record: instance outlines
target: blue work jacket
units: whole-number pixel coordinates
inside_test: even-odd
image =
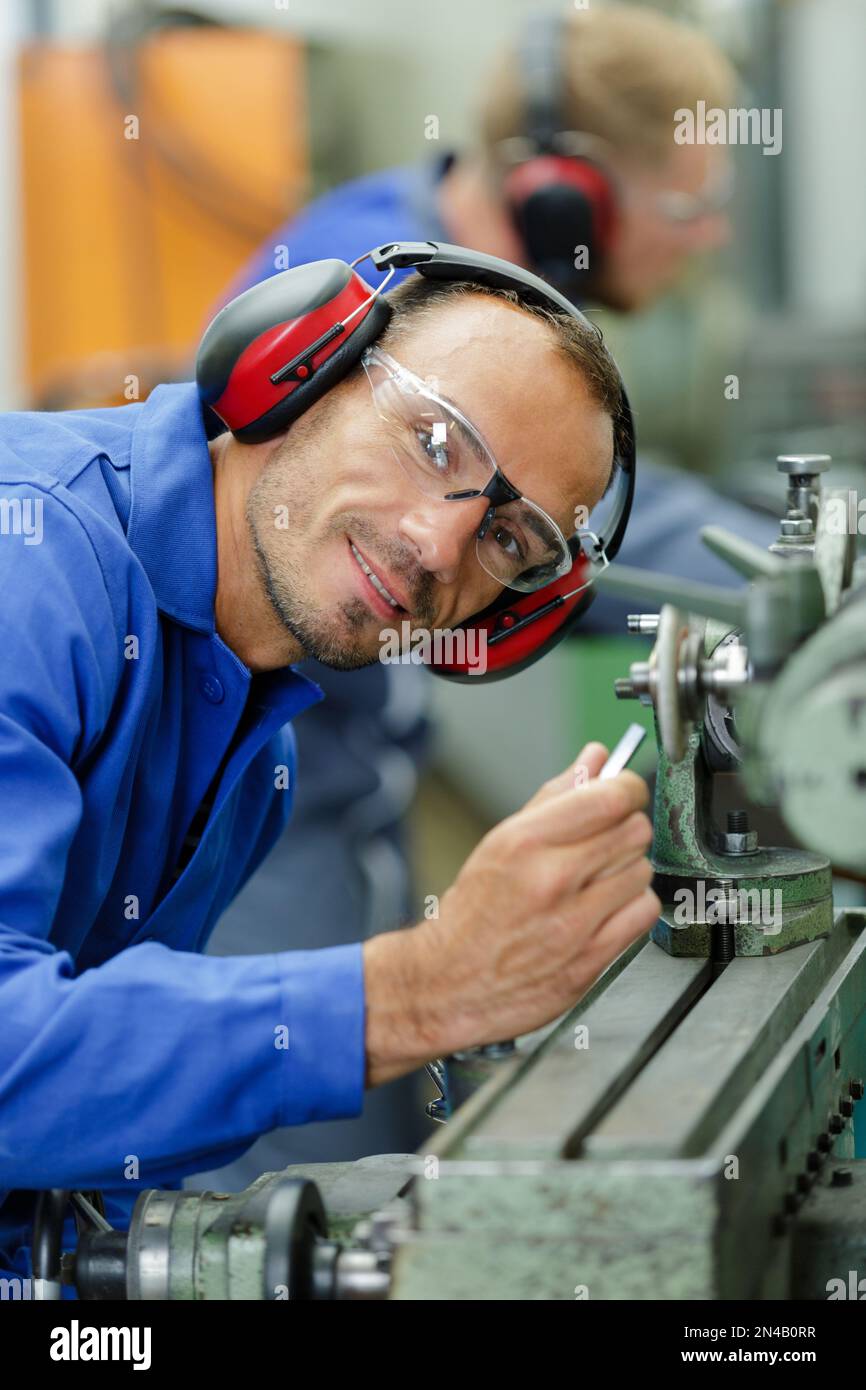
[[[361,945],[232,957],[201,955],[216,920],[277,839],[290,814],[296,754],[291,719],[323,697],[319,686],[291,668],[255,677],[215,632],[216,540],[212,467],[195,387],[159,386],[147,401],[115,409],[0,416],[0,1196],[0,1267],[26,1272],[32,1198],[11,1189],[106,1188],[110,1220],[124,1225],[139,1189],[179,1185],[184,1175],[230,1161],[273,1127],[358,1114],[364,1091],[364,995]],[[283,911],[292,922],[292,883],[285,883]]]

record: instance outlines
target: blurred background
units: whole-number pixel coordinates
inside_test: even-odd
[[[245,264],[308,201],[361,174],[472,146],[479,94],[500,44],[539,6],[527,0],[286,0],[237,0],[185,9],[85,0],[7,0],[0,10],[0,370],[0,408],[53,409],[141,400],[157,381],[188,378],[200,330]],[[657,0],[643,7],[689,21],[715,40],[737,69],[749,105],[784,110],[784,151],[769,158],[756,146],[735,149],[734,237],[723,252],[692,265],[682,283],[646,312],[598,317],[630,388],[641,451],[686,471],[712,476],[719,491],[779,514],[784,490],[773,465],[777,452],[828,452],[834,457],[834,482],[862,486],[866,416],[866,83],[866,4],[857,0]],[[431,680],[433,754],[409,814],[416,913],[430,894],[441,894],[479,836],[570,760],[589,736],[615,741],[633,711],[616,707],[611,684],[636,656],[634,638],[606,635],[566,644],[525,674],[477,692]],[[739,399],[726,399],[722,384],[729,373],[740,378]],[[286,946],[295,944],[286,884]]]

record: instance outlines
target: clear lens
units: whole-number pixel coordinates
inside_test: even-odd
[[[484,535],[477,542],[478,559],[488,574],[510,587],[530,593],[571,569],[571,556],[563,537],[542,511],[526,498],[498,507]]]
[[[406,373],[406,380],[397,379],[382,365],[365,362],[365,369],[373,387],[374,397],[387,443],[415,484],[432,496],[445,496],[448,492],[485,486],[495,467],[486,447],[469,424],[451,407]]]
[[[498,469],[494,458],[482,436],[459,410],[441,398],[433,388],[403,368],[379,349],[371,348],[362,359],[382,427],[383,441],[415,485],[429,495],[444,498],[450,493],[481,492],[489,483]],[[499,506],[476,543],[477,558],[485,571],[502,584],[528,593],[571,569],[571,558],[565,538],[547,514],[529,499],[523,498]]]

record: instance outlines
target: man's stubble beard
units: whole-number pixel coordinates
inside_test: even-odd
[[[312,422],[302,417],[275,450],[247,496],[246,517],[261,582],[277,620],[303,648],[304,655],[336,670],[350,671],[375,664],[379,655],[352,638],[370,627],[371,610],[356,597],[340,602],[333,618],[321,613],[308,589],[301,561],[291,543],[291,534],[306,535],[317,496],[315,479],[322,474],[316,467],[312,446],[323,435],[327,410]],[[288,511],[288,526],[281,530],[275,523],[283,507]],[[270,548],[266,540],[271,535],[277,544]]]

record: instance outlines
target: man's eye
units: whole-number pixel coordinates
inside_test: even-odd
[[[489,533],[494,542],[513,560],[523,562],[526,557],[526,551],[517,533],[504,523],[495,519]]]
[[[435,423],[431,430],[420,426],[415,428],[415,436],[423,463],[438,473],[448,473],[452,467],[452,460],[448,442],[444,431],[436,428]]]

